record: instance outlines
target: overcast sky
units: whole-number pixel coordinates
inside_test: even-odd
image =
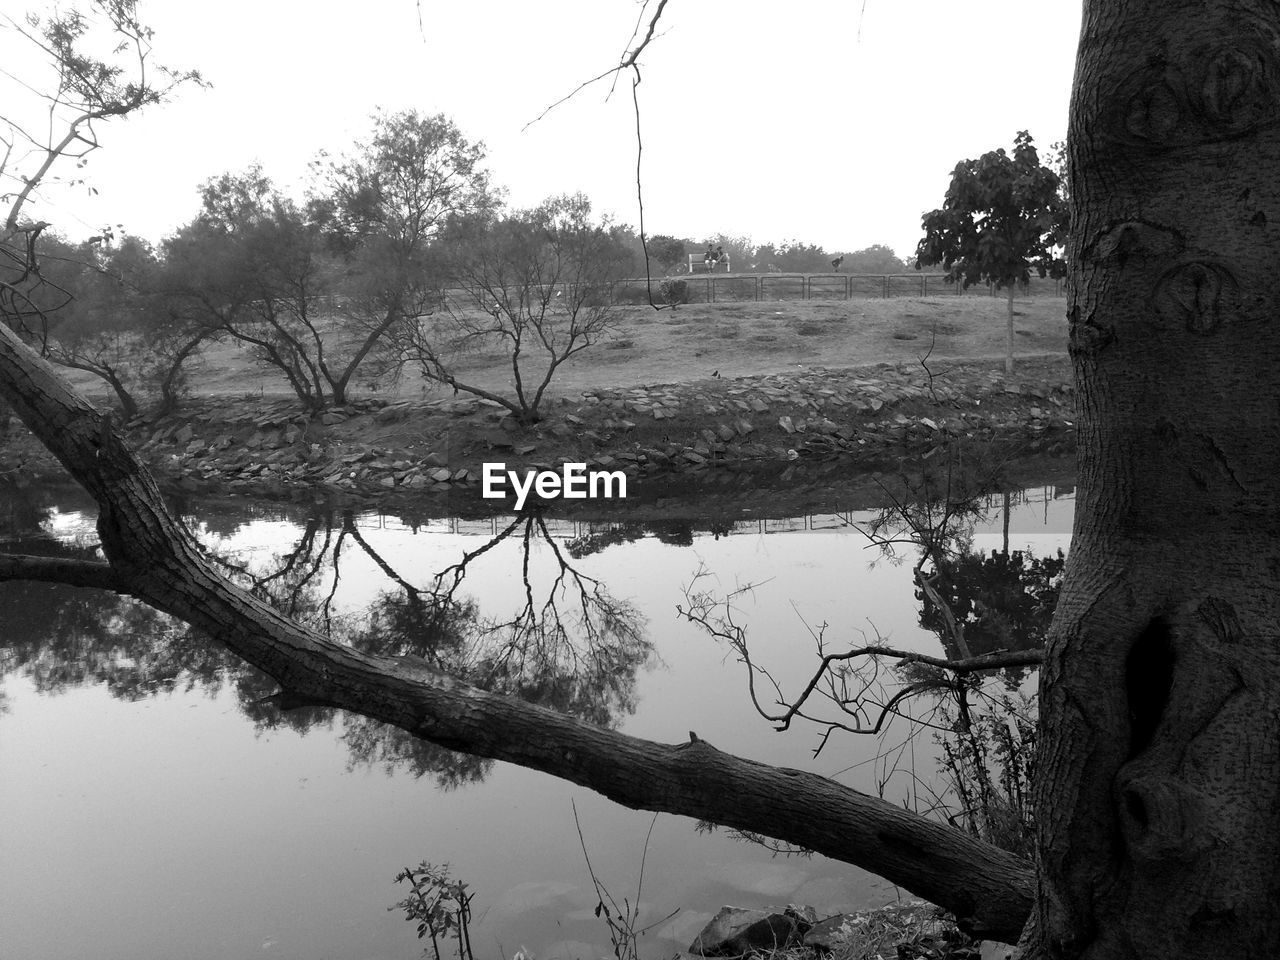
[[[921,212],[939,205],[955,162],[1010,143],[1018,130],[1028,129],[1042,148],[1064,136],[1080,4],[994,0],[797,0],[669,0],[657,36],[642,58],[641,110],[646,231],[702,238],[716,233],[819,243],[834,252],[884,243],[907,255],[918,241]],[[628,78],[607,101],[608,81],[593,85],[528,129],[523,128],[550,104],[619,60],[642,6],[634,0],[341,0],[218,0],[140,0],[142,16],[155,28],[154,57],[160,64],[201,70],[211,88],[184,87],[169,103],[102,129],[102,146],[85,171],[98,196],[81,189],[48,195],[37,215],[75,238],[111,222],[156,241],[194,214],[201,181],[259,160],[275,181],[300,191],[308,161],[322,148],[337,152],[366,130],[375,107],[445,112],[471,137],[487,144],[490,170],[517,206],[531,205],[554,193],[581,191],[621,222],[638,224],[635,184],[636,132]],[[6,10],[40,9],[26,0],[0,0]]]

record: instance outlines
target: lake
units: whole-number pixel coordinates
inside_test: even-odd
[[[549,776],[451,754],[347,715],[305,710],[282,715],[268,700],[274,686],[176,624],[129,601],[52,585],[0,583],[0,810],[0,958],[52,958],[411,958],[425,945],[393,904],[409,893],[393,877],[423,860],[443,864],[474,893],[472,939],[477,957],[588,958],[612,953],[586,861],[613,897],[634,903],[643,862],[642,923],[658,922],[641,941],[642,956],[663,957],[685,946],[720,906],[806,903],[826,914],[889,903],[901,892],[873,875],[821,857],[786,857],[683,818],[632,811]],[[679,614],[691,593],[733,598],[733,620],[745,629],[753,658],[789,693],[814,671],[817,636],[834,649],[875,640],[941,656],[939,635],[923,626],[912,572],[920,548],[899,542],[890,555],[864,535],[877,510],[741,519],[594,522],[533,517],[433,518],[388,511],[311,509],[213,498],[183,508],[202,540],[294,612],[370,649],[398,652],[429,634],[435,661],[472,679],[659,742],[686,742],[691,732],[724,751],[821,774],[923,810],[942,787],[933,735],[895,719],[884,738],[836,733],[815,757],[824,730],[809,723],[778,734],[751,704],[745,668],[731,648]],[[960,518],[960,543],[972,556],[1007,549],[1045,558],[1068,546],[1075,490],[1059,481],[978,499],[975,514]],[[91,556],[94,513],[81,494],[8,491],[0,528],[7,551]]]

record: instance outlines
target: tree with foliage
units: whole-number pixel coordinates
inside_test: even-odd
[[[1280,332],[1273,321],[1280,304],[1280,239],[1266,215],[1280,204],[1279,8],[1237,0],[1209,6],[1184,0],[1086,0],[1071,111],[1069,160],[1072,212],[1068,317],[1080,404],[1080,486],[1074,540],[1044,658],[1034,800],[1037,828],[1035,863],[814,774],[772,768],[728,755],[695,737],[676,745],[646,741],[469,686],[415,659],[356,651],[290,619],[225,575],[167,508],[153,480],[104,415],[85,402],[7,328],[0,325],[0,393],[98,503],[102,560],[3,555],[0,578],[44,579],[130,594],[201,629],[278,682],[283,706],[327,705],[358,712],[450,748],[518,763],[579,783],[627,805],[681,813],[780,838],[865,867],[951,910],[981,936],[1017,940],[1024,960],[1184,960],[1280,954],[1280,824],[1275,701],[1280,690],[1280,601],[1273,586],[1280,556],[1280,410]],[[0,241],[23,250],[24,228],[11,213]]]
[[[663,274],[671,274],[687,263],[687,246],[684,240],[666,235],[658,234],[647,239],[647,249],[651,261],[656,264]]]
[[[804,243],[792,240],[777,245],[771,244],[762,244],[754,251],[753,269],[762,272],[804,273],[824,272],[830,269],[830,256],[821,245]]]
[[[202,326],[183,314],[162,290],[162,264],[147,241],[127,235],[73,246],[45,233],[38,240],[42,284],[27,291],[31,302],[41,307],[23,320],[19,331],[38,344],[42,355],[61,366],[86,372],[100,379],[112,391],[126,420],[137,416],[148,399],[158,399],[158,412],[168,412],[176,406],[185,387],[184,367],[207,335]]]
[[[608,283],[625,276],[635,266],[626,239],[606,221],[594,222],[588,198],[580,194],[552,198],[532,210],[519,211],[493,220],[477,219],[458,228],[452,236],[448,270],[461,295],[435,313],[415,318],[401,350],[417,364],[425,379],[502,404],[523,424],[538,421],[545,392],[562,364],[598,342],[609,331],[617,315],[609,297]],[[496,348],[504,350],[511,373],[511,396],[461,379],[457,365],[471,350]]]
[[[173,289],[185,293],[190,313],[203,320],[211,336],[225,337],[249,346],[259,362],[281,374],[305,408],[316,411],[346,403],[358,375],[373,381],[394,375],[399,361],[391,334],[434,308],[442,282],[435,245],[449,220],[486,210],[491,202],[487,175],[481,168],[483,147],[469,142],[449,119],[406,112],[376,117],[373,134],[344,159],[321,158],[313,166],[314,181],[305,206],[282,194],[259,167],[213,179],[202,188],[202,212],[166,244],[166,267]]]
[[[256,165],[242,174],[225,174],[203,185],[201,213],[165,243],[164,280],[186,316],[204,327],[207,337],[227,339],[249,347],[256,362],[282,375],[304,407],[314,412],[345,401],[351,379],[380,337],[351,338],[331,318],[332,271],[318,227],[295,202],[281,194]]]
[[[986,153],[976,160],[966,160],[956,165],[942,208],[923,214],[924,237],[917,246],[916,267],[943,264],[949,282],[960,282],[964,288],[979,282],[991,283],[1007,292],[1007,333],[1006,374],[1013,374],[1014,297],[1017,287],[1028,283],[1033,269],[1040,277],[1065,275],[1065,265],[1060,251],[1067,237],[1068,213],[1058,176],[1041,163],[1030,135],[1023,130],[1016,135],[1012,157],[1002,148]]]
[[[468,140],[455,123],[443,114],[429,115],[407,110],[392,114],[377,114],[371,135],[345,157],[316,161],[317,183],[310,196],[310,211],[335,259],[334,290],[337,313],[345,330],[356,332],[352,364],[362,363],[376,348],[389,347],[379,358],[380,372],[403,359],[390,342],[421,331],[414,325],[438,309],[448,267],[441,241],[452,223],[486,219],[497,209],[500,199],[484,167],[485,145]]]
[[[875,275],[889,275],[901,273],[909,269],[909,265],[896,255],[890,247],[882,244],[875,244],[861,250],[839,254],[843,256],[842,271],[852,274]]]

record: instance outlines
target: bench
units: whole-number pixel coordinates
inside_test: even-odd
[[[705,260],[705,253],[697,254],[689,253],[689,273],[692,274],[701,269],[712,273],[718,266],[723,265],[726,272],[730,272],[730,259],[728,254],[721,254],[719,260]]]

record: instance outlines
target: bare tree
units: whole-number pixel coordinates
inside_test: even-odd
[[[28,52],[37,53],[48,75],[35,88],[10,75],[19,92],[38,88],[39,110],[25,113],[15,106],[27,98],[16,97],[8,102],[16,109],[0,113],[0,182],[9,205],[0,236],[0,320],[39,344],[52,359],[101,377],[117,395],[127,417],[136,414],[138,408],[123,368],[139,366],[138,330],[145,325],[119,314],[89,330],[62,317],[63,336],[50,338],[50,312],[74,303],[76,291],[59,282],[56,268],[44,273],[37,246],[49,222],[29,219],[26,209],[60,179],[54,164],[75,161],[78,169],[99,145],[98,130],[103,122],[130,114],[165,99],[179,84],[203,82],[195,71],[177,71],[155,64],[151,56],[151,31],[137,16],[134,0],[91,0],[88,12],[72,9],[18,19],[0,14],[5,29],[27,43]],[[115,36],[116,48],[105,60],[92,53],[94,33],[104,30]],[[110,274],[86,252],[74,265]],[[109,239],[109,230],[91,240],[91,244]],[[83,186],[83,181],[73,176],[68,185]]]
[[[623,238],[606,222],[592,222],[590,200],[581,194],[552,198],[535,209],[517,212],[495,221],[474,221],[460,226],[454,239],[457,250],[449,259],[449,271],[462,296],[445,301],[445,310],[419,318],[408,330],[404,353],[416,361],[425,379],[498,402],[523,423],[537,422],[545,392],[562,364],[606,336],[615,319],[608,283],[624,274],[632,259]],[[514,397],[460,379],[457,362],[471,351],[495,347],[505,351]]]

